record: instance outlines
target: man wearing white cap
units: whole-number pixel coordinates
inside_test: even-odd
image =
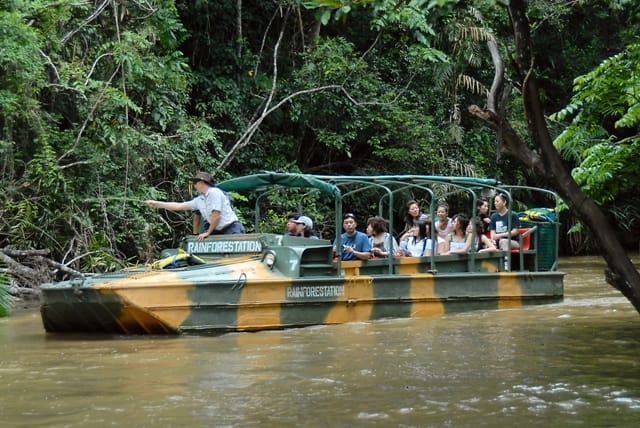
[[[213,186],[213,179],[211,175],[205,172],[199,172],[191,179],[195,188],[199,193],[197,197],[189,201],[181,202],[165,202],[153,200],[148,200],[144,202],[151,207],[167,209],[173,211],[199,211],[205,221],[205,228],[204,232],[199,234],[197,238],[200,241],[213,234],[238,234],[245,233],[244,227],[239,221],[235,213],[232,208],[228,195],[218,188]]]
[[[314,234],[312,230],[313,228],[313,221],[307,216],[302,215],[297,218],[294,222],[297,226],[297,231],[296,236],[306,237],[314,239],[319,239],[317,235]]]

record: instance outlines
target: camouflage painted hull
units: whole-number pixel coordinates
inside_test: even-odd
[[[333,244],[330,240],[302,238],[265,233],[211,236],[202,242],[187,236],[181,248],[145,268],[45,285],[41,286],[43,301],[41,311],[44,327],[48,332],[97,332],[123,334],[171,334],[261,330],[390,318],[425,317],[475,309],[493,309],[517,307],[526,304],[558,301],[563,295],[563,272],[557,272],[558,224],[549,222],[549,228],[530,227],[527,232],[531,245],[524,248],[523,234],[519,236],[521,249],[517,254],[496,252],[426,257],[411,257],[345,262],[334,259]],[[433,219],[437,204],[441,199],[471,205],[465,212],[475,213],[475,203],[481,195],[500,193],[515,195],[520,191],[526,196],[532,191],[540,191],[557,203],[557,195],[543,189],[507,187],[492,179],[414,175],[400,176],[334,176],[266,172],[220,182],[217,186],[226,192],[246,192],[255,200],[253,230],[259,231],[263,219],[260,208],[274,209],[268,198],[292,200],[313,198],[319,210],[334,218],[333,231],[341,231],[343,205],[361,207],[360,194],[379,202],[379,214],[389,220],[389,230],[394,231],[394,214],[402,209],[393,201],[420,197],[429,207]],[[342,246],[339,232],[335,237],[337,249]],[[551,239],[540,240],[542,232],[548,233]]]
[[[327,241],[297,238],[284,243],[281,237],[261,241],[261,250],[274,255],[275,261],[264,257],[265,252],[221,258],[202,265],[184,267],[168,270],[140,269],[42,286],[43,302],[41,310],[44,327],[49,332],[96,332],[122,334],[153,334],[212,333],[232,331],[249,331],[394,318],[420,318],[476,309],[512,308],[528,304],[556,301],[563,297],[563,272],[501,272],[504,257],[501,253],[479,254],[470,261],[468,256],[411,257],[338,263],[331,260],[332,248]],[[235,241],[247,240],[246,236]]]

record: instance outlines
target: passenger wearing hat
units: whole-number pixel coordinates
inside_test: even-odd
[[[293,221],[296,225],[296,236],[305,237],[315,239],[319,239],[317,235],[314,234],[312,230],[313,228],[313,221],[307,216],[302,215]]]
[[[199,172],[191,179],[195,188],[199,193],[197,197],[189,201],[181,202],[167,202],[152,200],[145,201],[146,204],[152,207],[161,208],[173,211],[198,211],[205,220],[205,230],[196,237],[200,241],[213,234],[238,234],[245,233],[244,227],[239,221],[231,206],[231,203],[227,194],[213,185],[213,179],[211,175],[205,172]]]
[[[286,226],[286,232],[283,234],[286,236],[296,236],[297,234],[297,225],[295,222],[300,216],[300,214],[295,213],[297,214],[290,214],[287,221]]]

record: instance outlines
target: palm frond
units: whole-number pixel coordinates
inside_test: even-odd
[[[485,95],[488,93],[486,86],[482,84],[479,80],[476,79],[471,76],[463,74],[459,74],[457,78],[457,84],[462,87],[471,92],[476,94]]]
[[[10,278],[8,274],[0,272],[0,317],[8,316],[13,303],[13,298],[10,294],[8,289],[10,284]]]

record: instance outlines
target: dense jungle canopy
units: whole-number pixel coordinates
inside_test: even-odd
[[[191,229],[190,215],[154,211],[141,202],[146,199],[184,200],[193,196],[189,178],[197,171],[208,171],[220,179],[267,170],[328,174],[435,174],[488,176],[512,183],[547,187],[546,178],[501,152],[501,136],[467,112],[468,105],[485,105],[495,71],[486,42],[493,40],[505,59],[505,74],[509,84],[508,113],[511,126],[524,141],[530,141],[520,85],[514,71],[514,39],[506,1],[402,0],[317,1],[93,0],[0,0],[0,181],[3,191],[0,207],[0,249],[44,250],[63,267],[81,271],[109,271],[129,261],[147,261]],[[640,6],[632,0],[553,1],[525,1],[530,25],[533,59],[543,109],[557,149],[583,191],[603,209],[627,248],[637,250],[640,230],[639,169],[637,161],[640,112]],[[598,251],[597,246],[568,210],[563,215],[564,232],[564,251],[573,254]],[[298,200],[273,200],[281,212],[297,211]],[[285,217],[274,215],[268,220],[277,231],[284,228]],[[322,222],[322,210],[311,203],[305,208]],[[241,217],[251,213],[238,197],[235,203]]]

